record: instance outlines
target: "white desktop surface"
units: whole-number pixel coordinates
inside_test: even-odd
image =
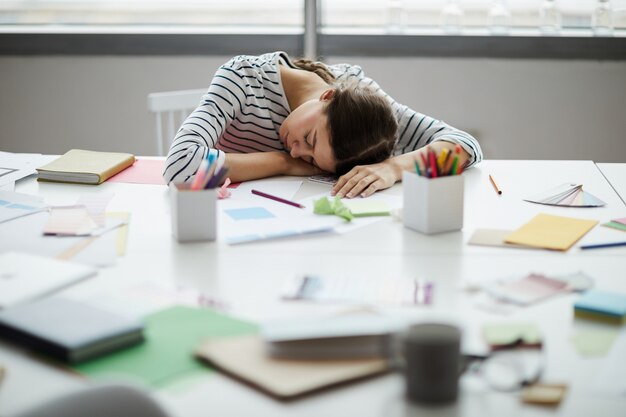
[[[626,163],[597,163],[598,168],[600,169],[603,174],[623,200],[626,202]]]
[[[187,390],[155,392],[174,416],[188,417],[212,415],[299,416],[498,416],[503,415],[626,416],[626,395],[620,398],[597,395],[589,389],[605,358],[581,358],[570,340],[576,329],[603,327],[597,323],[574,321],[572,304],[578,295],[559,296],[504,317],[478,310],[464,288],[470,283],[532,272],[563,274],[582,270],[594,278],[596,288],[626,292],[623,272],[626,268],[626,247],[581,251],[578,244],[622,237],[624,233],[597,226],[568,252],[467,246],[466,242],[476,228],[516,229],[539,212],[605,221],[626,215],[626,207],[592,161],[486,161],[465,173],[465,225],[462,231],[432,236],[421,235],[403,227],[401,222],[391,217],[353,232],[230,246],[222,242],[179,244],[171,238],[168,194],[165,186],[105,183],[97,187],[36,182],[32,177],[17,183],[15,191],[41,195],[50,204],[73,204],[81,194],[109,191],[115,194],[107,211],[131,211],[127,252],[112,267],[101,269],[98,276],[65,290],[63,294],[97,303],[105,295],[145,282],[176,282],[191,286],[225,302],[229,314],[256,322],[274,318],[335,312],[336,308],[279,301],[278,293],[285,280],[297,273],[346,274],[368,278],[422,278],[435,282],[435,298],[433,306],[405,308],[401,311],[419,318],[446,316],[464,323],[466,335],[477,335],[483,323],[504,320],[535,321],[545,335],[546,366],[543,381],[569,383],[569,392],[560,406],[555,408],[523,405],[515,394],[498,393],[463,382],[459,402],[448,407],[420,408],[405,402],[403,380],[397,373],[341,387],[288,403],[279,402],[221,374],[213,373]],[[49,366],[16,347],[0,341],[0,362],[8,371],[0,387],[0,416],[7,416],[27,406],[86,382],[82,379]],[[604,208],[553,207],[521,201],[527,197],[565,182],[583,183],[586,190],[608,203]],[[304,180],[296,199],[324,192],[330,187]],[[492,174],[504,194],[497,196],[488,179]],[[401,195],[403,186],[398,184],[386,192]]]

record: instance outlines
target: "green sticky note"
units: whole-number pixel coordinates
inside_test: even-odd
[[[352,200],[345,203],[345,204],[350,210],[354,217],[377,216],[388,216],[392,213],[388,205],[385,201],[380,200],[362,199]]]
[[[314,213],[317,214],[327,215],[334,214],[334,210],[329,200],[325,197],[321,197],[320,199],[314,201]]]
[[[314,202],[314,214],[331,215],[336,215],[343,218],[348,221],[352,220],[353,216],[349,209],[346,207],[337,195],[331,202],[326,197],[322,197]]]
[[[580,331],[572,337],[572,341],[580,354],[584,356],[603,356],[607,354],[619,333],[617,330],[607,330],[603,331],[599,330],[588,330],[586,331]]]
[[[531,323],[499,323],[495,324],[488,324],[483,327],[483,332],[486,342],[490,345],[496,347],[511,346],[518,343],[522,345],[539,345],[542,341],[542,337],[540,331],[537,326]]]
[[[626,225],[618,222],[612,221],[610,221],[610,222],[602,224],[603,226],[612,228],[624,231],[626,231]]]
[[[193,352],[200,342],[207,338],[246,334],[257,331],[256,325],[228,317],[207,309],[177,306],[152,314],[146,318],[144,334],[146,339],[144,343],[85,363],[74,367],[76,371],[96,380],[121,380],[132,381],[155,387],[163,387],[185,378],[210,371],[208,367],[194,357]]]

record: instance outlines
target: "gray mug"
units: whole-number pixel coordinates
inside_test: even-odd
[[[411,326],[405,334],[402,341],[405,366],[405,372],[407,388],[407,397],[413,402],[432,404],[446,403],[455,401],[458,395],[458,383],[460,371],[462,367],[461,360],[461,332],[459,328],[453,325],[436,323],[424,323]]]

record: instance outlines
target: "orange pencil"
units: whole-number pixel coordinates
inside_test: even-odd
[[[493,186],[496,192],[500,195],[502,194],[502,192],[499,188],[495,181],[491,175],[489,175],[489,179]]]

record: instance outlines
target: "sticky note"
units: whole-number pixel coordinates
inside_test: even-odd
[[[543,405],[556,405],[560,403],[564,396],[567,390],[567,385],[563,384],[552,384],[538,383],[526,387],[521,393],[522,402]]]
[[[344,201],[344,204],[349,208],[354,217],[377,216],[388,216],[391,214],[390,209],[388,205],[385,201],[380,200],[362,199],[354,200]]]
[[[502,347],[514,345],[518,343],[522,345],[530,346],[541,345],[542,341],[542,337],[540,331],[537,326],[531,323],[504,322],[485,325],[483,328],[483,334],[487,343],[493,347]]]
[[[566,251],[595,226],[599,221],[558,216],[541,213],[536,216],[520,228],[504,238],[506,242],[547,249]]]
[[[232,219],[237,220],[265,219],[276,217],[266,209],[262,207],[248,207],[250,208],[232,209],[225,210],[225,213],[229,215]]]

